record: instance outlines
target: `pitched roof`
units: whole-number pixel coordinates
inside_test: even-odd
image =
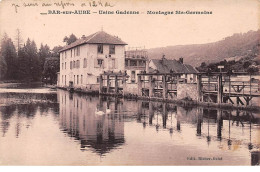
[[[186,74],[193,73],[198,73],[198,72],[195,68],[190,65],[186,64],[184,64],[174,59],[173,60],[169,60],[165,58],[161,58],[163,59],[151,59],[151,60],[154,64],[156,67],[156,69],[149,69],[149,73],[154,73],[152,72],[158,71],[160,73],[182,73]]]
[[[115,36],[113,36],[103,31],[100,31],[83,38],[81,38],[79,39],[69,45],[63,47],[59,52],[61,52],[65,50],[70,49],[79,45],[86,44],[105,44],[122,45],[127,45],[126,43],[119,38]]]

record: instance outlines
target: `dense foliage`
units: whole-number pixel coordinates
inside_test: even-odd
[[[67,45],[69,45],[77,40],[77,37],[73,34],[72,33],[69,37],[65,36],[63,40],[64,43],[65,41]]]
[[[197,68],[198,71],[203,72],[209,72],[207,71],[216,72],[220,72],[220,69],[219,70],[218,66],[224,66],[224,69],[223,67],[222,72],[227,72],[231,71],[240,72],[247,72],[252,73],[259,72],[260,59],[258,57],[254,57],[248,56],[238,60],[234,60],[226,61],[226,60],[214,63],[207,64],[204,62],[203,61],[199,67],[197,67]]]
[[[1,41],[0,58],[0,80],[18,80],[22,82],[29,82],[42,81],[44,78],[52,76],[51,81],[56,79],[56,75],[55,77],[54,74],[50,75],[45,69],[45,64],[47,60],[46,59],[50,57],[59,57],[58,51],[63,47],[59,46],[55,46],[52,51],[49,46],[41,44],[39,51],[34,41],[28,38],[25,44],[22,45],[17,48],[19,50],[16,50],[15,46],[12,40],[10,39],[6,33]],[[59,71],[59,65],[51,65],[50,63],[46,63],[55,67],[54,71]]]
[[[43,82],[51,84],[55,84],[57,80],[57,72],[59,72],[59,65],[60,61],[58,57],[50,57],[48,58],[47,58],[44,64],[43,74],[44,78],[43,77]]]

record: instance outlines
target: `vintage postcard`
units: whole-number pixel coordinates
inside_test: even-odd
[[[37,165],[42,166],[148,166],[258,166],[260,159],[260,86],[259,82],[260,52],[260,0],[255,0],[1,0],[0,7],[0,166],[33,166]]]

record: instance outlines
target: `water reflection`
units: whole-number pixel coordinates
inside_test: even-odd
[[[259,117],[258,113],[237,110],[233,111],[208,108],[177,107],[177,105],[157,102],[141,101],[128,101],[121,99],[106,97],[96,97],[82,96],[75,94],[73,95],[66,92],[59,92],[60,110],[60,119],[63,130],[80,141],[81,145],[81,150],[85,150],[85,148],[90,148],[95,152],[101,155],[108,153],[113,149],[117,149],[126,143],[124,133],[124,126],[126,122],[135,121],[142,124],[144,130],[149,126],[148,133],[153,127],[157,133],[168,131],[171,138],[176,133],[181,133],[183,136],[191,133],[186,131],[196,130],[195,134],[198,140],[205,140],[207,146],[213,143],[213,145],[217,145],[218,149],[223,150],[233,150],[241,149],[249,151],[253,149],[259,149],[259,142],[255,137],[252,141],[252,126],[254,126],[254,138],[259,130]],[[189,144],[199,146],[201,143],[193,139]],[[109,113],[105,112],[109,109]]]
[[[125,143],[124,134],[124,123],[119,116],[120,110],[118,110],[119,106],[118,101],[104,101],[102,98],[74,95],[62,92],[58,96],[60,103],[60,123],[62,130],[78,140],[80,140],[81,146],[81,151],[88,150],[89,147],[95,152],[101,155],[107,153],[111,150]],[[111,110],[111,114],[107,114],[106,112],[107,108]],[[96,110],[103,113],[99,115]]]
[[[0,162],[8,163],[16,157],[23,157],[23,154],[16,154],[16,152],[23,152],[27,158],[25,163],[23,158],[17,158],[20,165],[28,164],[77,165],[106,165],[110,164],[119,165],[222,165],[259,165],[259,132],[260,128],[259,113],[239,110],[223,110],[211,108],[193,107],[181,107],[174,104],[144,101],[131,101],[113,97],[91,96],[70,93],[59,89],[56,94],[40,94],[32,93],[25,95],[18,93],[1,93],[0,100],[5,105],[0,105],[0,152]],[[223,161],[186,161],[189,156],[215,157],[222,157]],[[35,147],[47,148],[45,153],[41,153],[42,158],[35,159]],[[7,149],[11,143],[13,149]],[[26,99],[32,99],[29,103]],[[52,146],[47,147],[51,142]],[[22,101],[12,101],[18,99]],[[22,145],[26,144],[25,149]],[[11,101],[16,103],[7,103]]]
[[[30,122],[34,117],[39,110],[40,114],[40,115],[47,114],[50,109],[57,114],[59,113],[59,109],[56,102],[57,102],[57,98],[56,94],[32,94],[26,93],[28,94],[14,93],[1,93],[0,96],[0,102],[4,102],[4,104],[0,105],[1,125],[0,129],[2,133],[3,138],[7,132],[9,127],[10,127],[10,121],[12,120],[12,124],[15,125],[15,134],[16,138],[18,138],[21,131],[21,126],[23,125],[21,121],[21,119],[25,118],[27,122],[26,127],[27,129],[30,125]],[[28,103],[28,99],[29,101],[31,103]],[[45,101],[48,100],[47,102]]]

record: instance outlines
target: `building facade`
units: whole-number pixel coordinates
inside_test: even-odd
[[[126,72],[129,77],[127,83],[128,84],[136,84],[138,80],[137,79],[137,74],[142,72],[146,70],[146,63],[148,58],[147,51],[144,49],[133,49],[135,50],[131,50],[125,51],[125,68]]]
[[[197,74],[198,72],[193,66],[186,64],[183,63],[183,58],[181,58],[178,60],[172,59],[174,60],[166,59],[164,56],[160,59],[152,59],[148,61],[147,62],[146,69],[146,73],[159,73],[163,74],[170,73],[176,73],[180,74],[181,81],[185,83],[196,83],[197,81]]]
[[[125,61],[124,52],[126,43],[119,38],[115,36],[110,35],[103,31],[100,31],[86,37],[83,34],[82,38],[66,46],[60,50],[60,71],[58,74],[58,86],[66,88],[68,87],[79,88],[83,90],[99,90],[99,78],[100,74],[107,71],[111,71],[115,72],[124,71]]]

